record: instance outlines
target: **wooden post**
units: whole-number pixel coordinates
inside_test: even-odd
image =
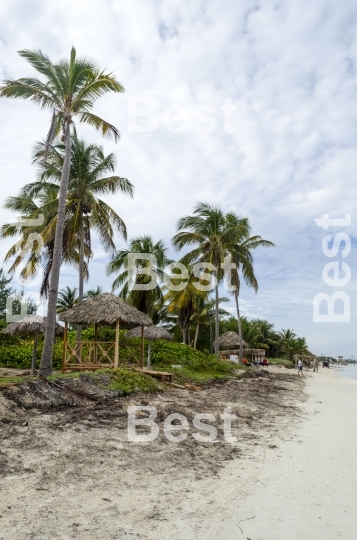
[[[35,376],[36,362],[37,345],[38,341],[38,335],[37,331],[34,335],[34,340],[33,351],[31,369],[31,373],[30,371],[31,376]]]
[[[63,341],[63,347],[62,366],[62,373],[64,373],[66,372],[66,368],[67,350],[67,336],[68,324],[69,323],[65,322],[64,336]]]
[[[116,369],[118,368],[119,358],[119,318],[116,322],[116,330],[115,343],[114,362],[114,369]]]
[[[151,369],[151,340],[149,340],[148,343],[148,360],[147,365],[148,369]]]
[[[144,366],[144,326],[142,326],[142,328],[141,351],[140,366],[142,370]]]
[[[94,363],[97,363],[97,351],[98,333],[98,325],[99,324],[95,323],[95,328],[94,345]]]

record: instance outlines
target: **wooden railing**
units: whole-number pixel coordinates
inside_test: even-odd
[[[64,349],[62,367],[62,372],[64,373],[68,370],[91,370],[109,368],[113,368],[114,364],[115,342],[105,342],[87,341],[75,342],[75,343],[67,341],[64,345]],[[129,354],[125,354],[125,364],[129,363],[136,363],[140,364],[140,356],[138,357],[135,351],[130,351]],[[118,350],[123,352],[124,345]],[[120,361],[120,353],[119,355],[119,363]]]

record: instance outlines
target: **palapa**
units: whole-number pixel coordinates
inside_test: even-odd
[[[60,314],[59,319],[70,324],[84,325],[97,324],[101,324],[114,325],[118,320],[133,325],[148,326],[153,324],[151,319],[145,314],[141,312],[124,300],[111,293],[104,293],[84,300],[79,304]]]
[[[116,332],[114,354],[114,368],[118,368],[119,356],[119,326],[120,322],[130,325],[140,325],[142,329],[141,335],[142,339],[141,352],[141,367],[143,367],[144,343],[144,326],[149,326],[153,324],[152,320],[146,315],[122,299],[111,293],[103,293],[84,300],[79,304],[68,310],[60,314],[59,318],[66,323],[66,328],[68,324],[87,325],[95,325],[95,334],[97,334],[97,325],[116,325]],[[64,354],[63,369],[65,372],[66,356],[66,352]],[[67,345],[66,334],[65,335],[64,346],[65,352]],[[97,337],[95,337],[95,348],[98,342]],[[76,367],[80,367],[79,363]]]
[[[26,317],[22,320],[11,323],[5,328],[1,331],[5,334],[16,335],[33,335],[38,334],[45,333],[47,319],[48,318],[36,315],[32,315]],[[57,336],[62,336],[64,331],[63,327],[56,322],[55,332]]]
[[[148,359],[147,366],[149,370],[151,367],[151,341],[155,339],[156,340],[164,339],[167,340],[173,340],[172,336],[163,328],[153,325],[144,327],[144,338],[149,341],[148,346]],[[126,334],[126,338],[130,339],[131,338],[142,337],[142,327],[138,327],[128,331]]]
[[[173,340],[173,338],[168,331],[163,328],[154,325],[144,326],[144,338],[150,340],[157,339]],[[141,327],[137,327],[130,330],[126,333],[126,338],[130,338],[141,337],[142,330]]]
[[[220,350],[229,349],[235,349],[236,347],[240,347],[240,339],[239,335],[235,332],[234,331],[230,331],[225,333],[220,336],[218,341]],[[243,339],[243,347],[248,347],[248,345]]]
[[[1,331],[5,334],[12,335],[34,335],[34,342],[32,359],[31,368],[31,375],[35,375],[36,357],[38,336],[45,333],[47,320],[46,317],[36,315],[32,315],[26,317],[22,320],[11,323],[4,329]],[[64,333],[64,328],[56,322],[55,331],[55,336],[62,336]]]

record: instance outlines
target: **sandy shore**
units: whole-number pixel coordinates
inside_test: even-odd
[[[305,540],[309,538],[316,540],[334,540],[338,538],[345,540],[355,540],[357,532],[357,467],[356,463],[357,449],[357,381],[345,378],[329,369],[307,374],[305,391],[308,399],[301,407],[301,422],[280,442],[278,452],[265,457],[264,465],[254,478],[255,482],[247,496],[235,498],[236,505],[230,505],[231,516],[226,515],[224,520],[212,520],[206,532],[200,531],[196,538],[248,539],[255,540]],[[235,489],[231,493],[234,500]]]
[[[150,445],[127,443],[125,426],[126,404],[149,403],[139,396],[126,401],[121,408],[74,408],[52,413],[19,410],[0,400],[0,540],[103,539],[238,540],[355,539],[357,527],[357,469],[355,463],[357,444],[357,381],[343,378],[330,370],[307,374],[304,384],[297,379],[296,372],[277,369],[268,376],[252,380],[233,381],[197,392],[173,390],[149,399],[159,409],[161,418],[171,412],[183,412],[190,420],[195,412],[212,411],[216,416],[227,403],[238,417],[232,433],[238,437],[235,445],[222,442],[215,444],[198,444],[192,438],[183,443],[167,443],[162,436]]]

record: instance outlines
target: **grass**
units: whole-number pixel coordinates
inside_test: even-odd
[[[26,376],[10,376],[8,377],[0,377],[0,384],[15,383],[20,383],[29,380],[36,380],[36,377]]]
[[[106,390],[112,390],[120,392],[124,395],[128,395],[137,392],[143,392],[148,393],[157,391],[158,387],[157,380],[150,376],[136,372],[127,368],[121,367],[116,370],[110,369],[103,369],[92,372],[73,372],[65,374],[59,373],[55,373],[47,378],[50,380],[55,381],[66,379],[74,379],[84,376],[89,377],[93,379],[93,383]],[[172,364],[154,366],[153,369],[160,371],[168,371],[174,374],[174,381],[180,384],[191,383],[196,384],[200,384],[219,379],[227,379],[234,376],[234,370],[238,368],[236,365],[211,358],[207,365],[197,366],[182,362],[182,368],[172,368]],[[26,376],[12,376],[0,378],[0,383],[20,383],[29,380],[36,380],[36,377]],[[242,366],[238,366],[242,369],[247,369]]]
[[[276,365],[281,365],[289,369],[294,368],[294,363],[291,361],[287,359],[277,358],[268,358],[269,363]]]
[[[47,378],[52,381],[67,379],[74,379],[82,376],[89,377],[94,381],[92,382],[105,390],[112,391],[118,391],[124,395],[128,395],[137,392],[142,392],[149,393],[157,391],[158,388],[157,383],[153,378],[126,368],[120,368],[116,369],[102,369],[91,372],[74,372],[66,374],[58,373]]]

